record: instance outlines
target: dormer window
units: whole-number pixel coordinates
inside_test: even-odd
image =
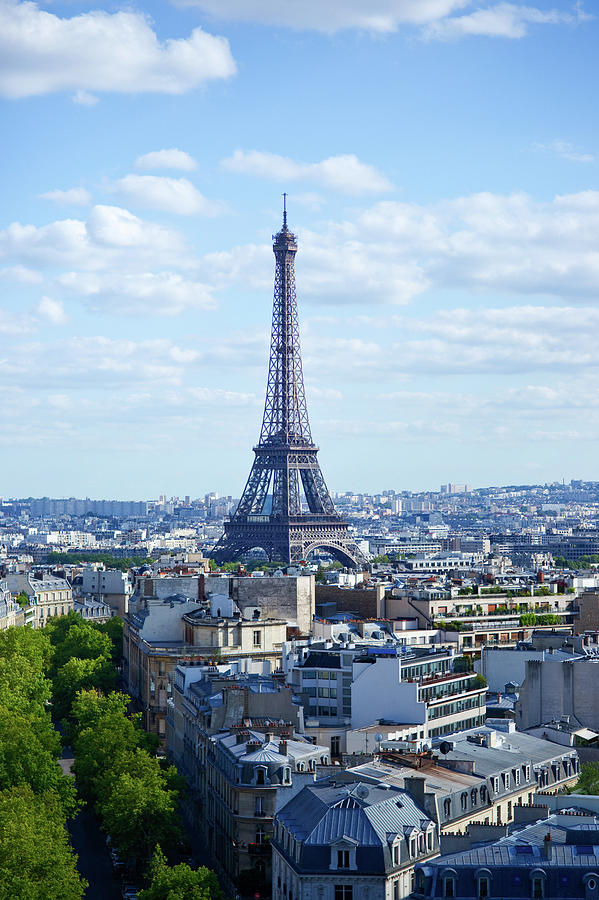
[[[284,767],[283,770],[283,784],[291,784],[291,771],[290,767]]]
[[[356,844],[348,839],[337,840],[331,847],[330,869],[339,870],[354,870],[357,868],[356,861]]]
[[[350,868],[350,851],[346,849],[337,851],[337,868]]]
[[[456,898],[456,876],[452,873],[450,874],[445,874],[443,877],[443,898]]]
[[[255,783],[259,785],[265,785],[267,782],[267,768],[263,766],[258,766],[255,771]]]

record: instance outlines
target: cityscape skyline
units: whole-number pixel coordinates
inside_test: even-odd
[[[0,102],[7,132],[2,180],[4,215],[0,225],[0,402],[4,472],[0,494],[150,496],[159,480],[170,494],[201,493],[200,484],[240,497],[263,403],[272,294],[270,236],[279,226],[280,193],[287,190],[299,247],[297,282],[307,400],[329,486],[335,493],[354,483],[373,491],[395,482],[421,489],[453,478],[480,485],[594,479],[599,428],[599,380],[595,349],[599,204],[594,86],[597,81],[597,20],[580,4],[423,3],[394,0],[361,6],[341,0],[328,4],[326,19],[310,3],[285,14],[275,4],[190,2],[171,6],[146,0],[124,12],[110,6],[92,13],[85,2],[42,4],[2,2],[3,39],[12,41],[0,65]],[[128,61],[118,80],[102,60],[123,55]]]

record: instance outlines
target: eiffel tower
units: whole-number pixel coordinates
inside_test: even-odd
[[[296,296],[294,263],[297,246],[296,237],[287,227],[286,195],[284,195],[283,227],[273,238],[273,249],[276,261],[270,355],[265,405],[259,442],[254,448],[255,459],[237,509],[224,525],[224,533],[215,547],[213,556],[217,563],[234,560],[254,548],[262,548],[270,560],[281,560],[291,563],[301,563],[315,548],[321,548],[346,566],[355,568],[365,561],[350,533],[346,522],[335,509],[317,459],[318,448],[313,442],[308,417],[302,369]]]

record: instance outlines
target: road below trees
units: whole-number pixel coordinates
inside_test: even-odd
[[[105,842],[105,834],[101,831],[97,818],[91,809],[87,805],[68,825],[72,845],[78,856],[78,871],[90,883],[85,895],[86,900],[119,900],[121,896],[121,885],[119,879],[115,878],[109,854]],[[70,748],[65,748],[60,764],[64,772],[69,772],[73,761]]]

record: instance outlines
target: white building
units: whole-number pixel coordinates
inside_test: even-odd
[[[17,595],[22,592],[28,596],[30,603],[34,610],[34,615],[31,623],[33,627],[42,627],[51,616],[65,615],[73,610],[73,599],[71,585],[64,579],[44,574],[42,578],[31,574],[9,573],[7,577],[7,584],[12,594]]]

